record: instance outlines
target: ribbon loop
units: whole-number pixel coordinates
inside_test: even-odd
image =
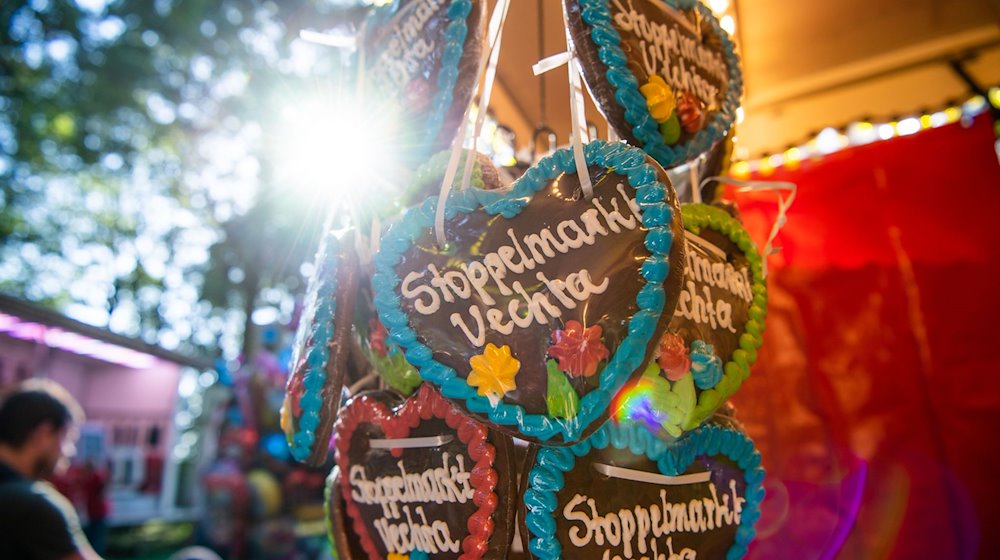
[[[787,213],[795,199],[797,192],[797,184],[786,181],[762,181],[756,180],[746,181],[723,177],[707,177],[697,187],[698,192],[711,182],[716,182],[730,184],[740,187],[739,192],[760,191],[778,191],[778,214],[772,227],[763,250],[762,273],[766,279],[768,273],[767,262],[767,257],[780,251],[780,248],[773,247],[773,243],[780,230],[787,222]],[[783,196],[782,192],[788,192],[787,196]]]
[[[570,59],[571,55],[569,51],[565,51],[547,57],[541,60],[532,66],[533,74],[537,76],[560,67],[568,63]]]
[[[460,190],[466,187],[471,176],[472,165],[476,156],[477,143],[488,108],[490,94],[495,77],[495,70],[498,59],[503,27],[509,7],[509,0],[498,0],[492,13],[488,28],[487,47],[481,57],[476,75],[477,79],[483,77],[481,84],[482,89],[472,144],[472,149],[468,155],[460,185]],[[444,247],[447,242],[444,231],[445,209],[457,171],[460,157],[464,147],[472,106],[471,101],[465,112],[459,129],[452,143],[452,150],[439,193],[435,215],[435,235],[440,247]]]
[[[589,142],[581,76],[582,69],[576,55],[570,31],[570,27],[567,9],[567,3],[562,2],[562,9],[567,49],[570,56],[567,63],[570,87],[570,102],[571,124],[572,128],[570,138],[579,181],[585,198],[589,201],[593,196],[593,187],[582,145]]]

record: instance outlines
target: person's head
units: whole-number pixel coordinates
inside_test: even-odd
[[[83,420],[82,409],[76,400],[60,385],[50,380],[34,379],[21,384],[0,398],[0,448],[5,448],[22,459],[29,475],[39,479],[56,471],[65,456],[72,455],[76,428]]]

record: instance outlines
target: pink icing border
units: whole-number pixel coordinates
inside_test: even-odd
[[[493,466],[496,458],[495,446],[487,442],[487,428],[477,422],[443,399],[440,394],[425,383],[415,395],[404,402],[402,406],[394,411],[370,395],[363,395],[353,400],[341,411],[336,426],[336,461],[342,473],[348,472],[351,435],[361,423],[372,423],[381,428],[388,438],[405,438],[423,420],[434,418],[443,419],[449,427],[456,430],[459,439],[467,445],[470,456],[475,463],[472,469],[470,481],[475,491],[473,502],[479,508],[469,519],[467,525],[470,534],[463,539],[460,560],[475,560],[483,557],[495,527],[492,517],[498,506],[498,498],[494,491],[499,477]],[[342,475],[340,481],[348,515],[366,553],[373,558],[378,558],[378,551],[351,495],[348,477]],[[392,449],[392,455],[399,457],[402,453],[402,449]]]

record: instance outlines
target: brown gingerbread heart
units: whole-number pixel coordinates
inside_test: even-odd
[[[513,531],[514,498],[516,486],[510,439],[467,416],[426,384],[405,402],[392,392],[366,392],[351,400],[340,413],[336,426],[337,465],[341,474],[340,485],[348,526],[358,537],[361,547],[369,558],[385,558],[391,554],[440,558],[505,558]]]

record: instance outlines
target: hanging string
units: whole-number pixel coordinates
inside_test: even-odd
[[[763,181],[751,180],[747,181],[734,179],[726,177],[707,177],[698,186],[699,190],[711,182],[730,184],[740,187],[738,192],[761,191],[778,191],[778,213],[763,250],[762,273],[766,279],[768,273],[767,260],[770,255],[777,253],[780,250],[773,247],[773,242],[781,229],[787,222],[787,213],[795,199],[797,191],[797,185],[791,182],[783,181]],[[783,196],[782,192],[788,192],[787,196]]]
[[[544,56],[545,50],[544,45],[545,41],[544,24],[544,1],[537,0],[538,46],[538,57],[540,61]],[[545,76],[541,74],[539,82],[539,119],[540,121],[539,128],[547,126],[546,115],[546,85]],[[555,146],[548,146],[549,151],[553,150]]]
[[[462,154],[472,107],[471,101],[464,114],[459,129],[452,143],[452,149],[440,190],[435,215],[434,230],[439,247],[445,247],[447,243],[444,228],[446,204],[452,188],[452,184],[456,176],[459,162]],[[488,28],[487,48],[482,54],[476,76],[481,76],[488,62],[495,58],[494,50],[498,51],[499,40],[507,12],[508,0],[500,0],[494,8]],[[488,85],[484,79],[482,86],[492,86],[492,77]],[[471,159],[475,157],[475,153],[470,153],[467,157]],[[481,112],[485,112],[486,108],[480,107]],[[490,96],[484,95],[487,100]]]
[[[483,81],[480,100],[478,104],[478,113],[473,133],[470,156],[466,158],[465,166],[460,184],[460,190],[465,190],[469,184],[478,149],[478,143],[487,115],[496,72],[502,39],[502,34],[501,30],[504,24],[510,4],[508,0],[499,0],[494,10],[501,12],[499,20],[492,20],[489,32],[490,37],[495,37],[495,41],[490,48],[490,54]],[[497,30],[492,28],[493,24],[497,24]]]
[[[593,195],[593,186],[583,150],[583,145],[589,142],[581,76],[582,72],[574,53],[572,39],[569,33],[568,14],[563,4],[563,17],[566,30],[566,39],[567,51],[544,58],[533,66],[533,73],[537,76],[543,76],[546,72],[567,64],[570,88],[570,100],[571,130],[570,141],[579,180],[584,196],[588,201]]]
[[[579,182],[585,198],[589,201],[593,196],[593,187],[583,150],[583,145],[589,141],[586,126],[585,108],[581,78],[582,70],[575,54],[571,35],[567,9],[564,1],[562,8],[567,49],[570,55],[567,67],[569,76],[571,121],[572,130],[570,139],[574,155]]]
[[[699,175],[699,169],[701,161],[701,156],[700,156],[691,162],[689,168],[689,183],[691,191],[692,203],[702,203],[702,190],[698,179]]]

